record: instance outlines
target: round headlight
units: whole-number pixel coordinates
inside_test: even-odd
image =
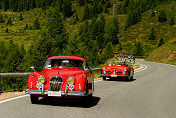
[[[68,77],[67,82],[69,85],[72,84],[74,84],[74,78],[72,77]]]
[[[127,70],[125,67],[124,69],[125,73]]]
[[[45,82],[45,77],[41,75],[41,76],[38,77],[38,82],[42,84]]]

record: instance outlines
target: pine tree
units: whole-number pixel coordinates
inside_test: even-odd
[[[175,24],[173,15],[170,20],[170,26],[173,26]]]
[[[24,28],[24,30],[27,30],[28,28],[28,24],[26,24]]]
[[[5,31],[7,34],[9,32],[7,27]]]
[[[111,35],[113,35],[113,39],[112,44],[115,45],[119,43],[119,38],[118,40],[117,34],[119,33],[119,29],[117,17],[114,17],[113,20],[113,28],[114,26],[113,30],[113,34]]]
[[[15,44],[12,40],[10,40],[8,50],[8,55],[5,62],[5,66],[6,72],[18,72],[17,68],[20,64],[22,62],[20,56],[20,52],[19,45]]]
[[[161,37],[158,43],[158,47],[159,47],[164,44],[164,39],[162,38]]]
[[[140,42],[136,42],[134,48],[133,54],[136,56],[143,56],[144,55],[143,52],[142,44]]]
[[[7,25],[13,25],[12,22],[12,20],[10,16],[7,22]]]
[[[62,10],[63,0],[57,0],[55,4],[55,8],[56,6],[58,10],[60,13]]]
[[[154,17],[155,15],[155,11],[154,13],[153,9],[150,15],[150,17]]]
[[[119,43],[119,51],[123,50],[122,49],[122,46],[120,42]]]
[[[3,23],[4,22],[3,17],[0,13],[0,23]]]
[[[84,20],[91,18],[90,17],[89,8],[87,4],[86,4],[84,8],[83,19]]]
[[[125,29],[126,31],[129,26],[130,28],[130,26],[135,24],[141,21],[141,17],[142,19],[140,9],[137,9],[133,11],[130,11],[127,17],[125,25]]]
[[[155,37],[154,29],[152,28],[149,35],[149,40],[155,40],[156,36]]]
[[[30,0],[29,3],[29,7],[30,9],[34,9],[36,6],[36,1],[34,0]]]
[[[68,38],[66,30],[64,26],[63,19],[64,18],[62,13],[60,13],[56,10],[58,9],[54,10],[54,12],[51,12],[53,13],[49,15],[48,18],[46,26],[47,30],[47,34],[52,38],[53,38],[52,52],[54,52],[51,54],[55,55],[59,53],[63,53],[62,52],[65,48],[67,46],[65,46],[67,43],[67,38]]]
[[[94,15],[98,14],[98,6],[97,8],[98,2],[96,1],[94,1],[92,8],[92,13],[93,11],[92,15]]]
[[[106,5],[106,6],[104,7],[109,8],[111,7],[111,3],[110,0],[107,0]]]
[[[166,14],[165,10],[161,10],[158,17],[158,21],[161,22],[166,22],[167,20]]]
[[[63,5],[62,12],[65,18],[66,17],[71,17],[73,13],[72,9],[72,5],[71,0],[64,0]]]
[[[84,0],[76,0],[77,4],[80,6],[84,6],[85,4]]]
[[[2,0],[2,5],[1,3],[3,11],[7,11],[8,7],[8,1],[6,0]]]
[[[20,13],[19,20],[22,21],[23,19],[22,13]]]
[[[103,12],[103,7],[101,2],[98,2],[97,8],[98,12],[98,14],[102,12]]]
[[[33,26],[34,31],[35,30],[40,29],[40,23],[37,17],[34,21]]]
[[[36,7],[40,8],[41,6],[41,0],[36,0]]]
[[[129,1],[130,0],[125,0],[123,5],[124,7],[128,7]]]
[[[105,28],[105,35],[104,33],[105,43],[104,41],[105,45],[104,43],[105,46],[107,42],[110,42],[114,45],[118,44],[119,42],[117,35],[119,31],[118,21],[116,17],[114,17],[112,21],[113,22],[108,23]]]
[[[109,12],[107,7],[104,8],[104,13],[107,13],[108,15]]]
[[[23,10],[23,3],[19,3],[18,8],[18,12],[24,11]]]

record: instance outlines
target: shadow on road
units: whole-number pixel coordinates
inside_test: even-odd
[[[118,78],[114,79],[108,79],[105,81],[111,81],[124,82],[131,82],[136,81],[136,79],[130,80],[122,78]]]
[[[93,96],[92,98],[88,100],[89,99],[83,98],[59,98],[49,97],[43,98],[40,100],[39,100],[37,104],[44,105],[60,106],[76,107],[89,108],[90,108],[97,105],[100,100],[100,97]]]

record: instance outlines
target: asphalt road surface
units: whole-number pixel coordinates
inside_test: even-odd
[[[95,89],[94,96],[91,102],[87,101],[87,102],[81,99],[63,99],[53,98],[41,99],[38,104],[31,104],[28,96],[6,102],[0,103],[0,118],[176,118],[176,67],[170,65],[148,62],[142,60],[138,60],[136,62],[147,66],[147,68],[142,71],[135,73],[133,81],[121,81],[123,80],[115,81],[100,81],[95,83]]]

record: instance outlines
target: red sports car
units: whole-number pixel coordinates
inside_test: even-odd
[[[84,58],[76,56],[68,56],[62,55],[60,56],[53,56],[47,59],[46,64],[45,62],[44,68],[42,72],[39,72],[35,71],[30,74],[28,79],[28,83],[26,91],[27,94],[30,94],[30,98],[32,103],[37,103],[38,99],[38,97],[45,97],[49,96],[60,97],[78,97],[78,98],[86,96],[87,97],[91,97],[93,93],[94,89],[94,79],[90,69],[89,69],[87,61]]]
[[[134,70],[132,66],[130,66],[130,63],[126,61],[110,61],[109,66],[104,66],[102,69],[101,75],[103,78],[103,80],[106,80],[107,77],[111,79],[114,78],[122,78],[126,79],[125,78],[129,80],[133,80],[133,78]]]

